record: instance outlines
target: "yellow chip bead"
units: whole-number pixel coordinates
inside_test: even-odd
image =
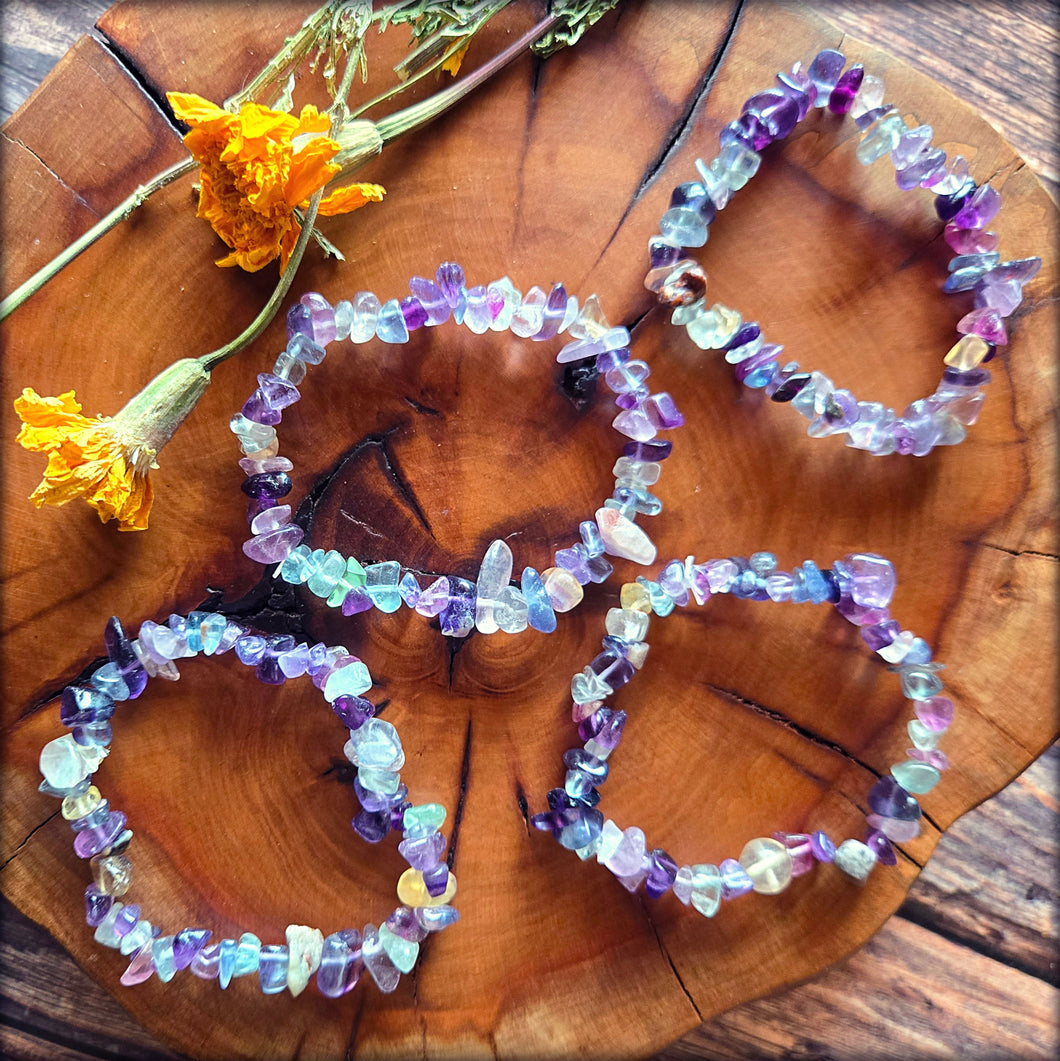
[[[969,371],[979,366],[990,351],[990,345],[978,335],[969,334],[963,336],[948,352],[944,358],[944,364],[960,371]]]
[[[410,867],[399,878],[397,886],[397,895],[402,904],[411,908],[439,906],[449,903],[456,894],[457,884],[455,876],[449,872],[445,890],[436,897],[429,894],[423,879],[422,872]]]
[[[62,817],[67,820],[76,820],[89,814],[101,803],[101,795],[97,787],[92,785],[83,793],[76,796],[68,796],[63,799],[61,806]]]
[[[637,611],[650,614],[652,610],[648,592],[641,583],[632,582],[623,584],[620,593],[620,604],[623,609]]]

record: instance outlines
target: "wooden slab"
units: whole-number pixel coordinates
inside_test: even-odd
[[[731,555],[769,546],[787,565],[869,547],[894,557],[902,577],[895,615],[939,646],[963,712],[947,746],[956,763],[928,808],[939,828],[1012,777],[1052,736],[1053,661],[1025,649],[1053,606],[1055,501],[1052,444],[1055,257],[1048,257],[981,420],[964,446],[919,461],[880,461],[802,436],[790,413],[763,407],[668,327],[641,287],[643,245],[670,191],[744,99],[796,56],[839,41],[839,33],[795,10],[745,10],[713,79],[705,76],[729,28],[726,9],[626,6],[573,51],[540,67],[523,62],[451,118],[389,151],[366,176],[392,188],[386,207],[329,224],[328,234],[352,253],[345,267],[310,262],[300,280],[336,299],[357,286],[400,293],[403,278],[456,256],[476,283],[508,271],[521,287],[561,278],[579,295],[598,290],[613,320],[641,321],[635,339],[689,417],[660,488],[668,507],[653,528],[663,554]],[[646,906],[524,827],[521,793],[539,807],[570,737],[564,686],[590,656],[614,590],[603,589],[553,638],[472,638],[454,658],[425,625],[396,616],[337,628],[311,606],[286,617],[316,636],[344,636],[384,680],[424,797],[463,803],[456,863],[464,919],[392,998],[363,991],[339,1006],[278,1000],[267,1022],[253,984],[148,986],[121,998],[148,1027],[196,1057],[333,1053],[351,1041],[369,1054],[575,1052],[638,1056],[714,1012],[823,968],[865,939],[896,905],[939,835],[934,828],[862,893],[822,874],[771,902],[754,896],[709,925],[673,905]],[[579,411],[557,389],[555,372],[498,342],[447,336],[400,350],[335,350],[283,427],[301,488],[323,485],[311,535],[365,555],[400,541],[405,564],[473,576],[477,556],[493,535],[512,535],[518,561],[541,563],[606,492],[613,449],[603,395]],[[748,837],[809,820],[844,833],[855,828],[867,784],[901,749],[902,704],[886,674],[867,665],[849,628],[806,609],[763,609],[727,600],[703,613],[661,623],[648,669],[624,703],[635,717],[604,807],[622,822],[635,820],[681,860],[733,856]],[[325,712],[292,689],[263,697],[237,674],[192,664],[181,682],[126,714],[106,791],[137,827],[137,868],[150,901],[173,916],[275,936],[289,919],[330,925],[349,908],[379,909],[401,864],[392,849],[370,858],[345,840],[352,799],[327,777],[341,742]],[[19,661],[8,703],[9,788],[19,801],[6,817],[4,890],[113,987],[122,963],[87,940],[76,899],[85,881],[59,821],[32,832],[55,807],[33,794],[36,750],[58,727],[53,711],[32,711],[96,655],[101,611],[119,610],[131,625],[196,605],[213,585],[238,598],[255,575],[232,551],[244,534],[226,420],[281,340],[278,329],[218,375],[204,403],[164,454],[153,530],[132,542],[73,510],[28,514],[23,500],[39,471],[22,458],[4,505],[16,533],[30,532],[7,576],[21,571],[7,642]],[[933,294],[946,258],[925,203],[896,193],[886,172],[854,172],[849,141],[806,126],[718,220],[706,258],[714,296],[761,320],[793,353],[865,395],[898,405],[931,388],[957,312]],[[178,185],[145,211],[141,228],[115,233],[9,322],[5,386],[76,387],[109,411],[171,357],[217,345],[263,295],[268,283],[211,268],[215,248]],[[882,72],[896,100],[916,100],[948,149],[958,143],[982,173],[1006,175],[1000,232],[1005,253],[1054,255],[1055,209],[998,136],[925,79],[847,39],[846,52]],[[113,12],[108,30],[137,68],[166,70],[158,55],[186,17],[129,3]],[[189,50],[221,97],[249,71],[208,39]],[[88,366],[53,340],[57,312],[65,334],[91,334],[123,358]],[[300,836],[311,865],[292,850],[232,879],[232,860]],[[887,340],[859,357],[849,335],[880,319]],[[688,731],[712,749],[709,772],[686,752]],[[224,40],[246,42],[247,11],[235,8]],[[190,350],[172,351],[175,311]],[[47,322],[51,361],[34,355]],[[725,807],[724,818],[681,810]]]

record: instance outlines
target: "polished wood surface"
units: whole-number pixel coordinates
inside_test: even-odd
[[[704,1024],[668,1050],[665,1056],[740,1057],[866,1057],[884,1041],[906,1056],[1049,1056],[1055,1044],[1055,888],[1046,868],[1055,861],[1055,762],[1046,757],[984,807],[965,816],[951,829],[893,920],[858,954],[803,987],[743,1005]],[[879,4],[860,11],[826,8],[822,12],[853,34],[872,41],[943,82],[989,117],[1045,181],[1055,180],[1054,106],[1044,74],[1057,43],[1041,5],[1014,6],[1000,23],[994,5],[955,5],[943,21],[925,5],[893,7],[882,18]],[[14,912],[5,923],[4,976],[5,1049],[14,1056],[58,1056],[61,1048],[99,1057],[108,1049],[124,1051],[117,1056],[173,1056],[155,1045],[44,934]],[[1045,524],[1028,551],[1041,559],[1041,579],[1052,582],[1055,560],[1053,527]],[[981,34],[985,19],[993,46],[975,61],[957,44]],[[942,57],[960,54],[974,68],[975,97],[966,94],[967,74],[958,76]],[[749,20],[761,5],[751,5],[742,15]],[[71,986],[56,997],[55,982]]]

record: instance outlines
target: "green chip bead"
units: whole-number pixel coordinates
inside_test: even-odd
[[[307,588],[317,596],[326,598],[330,595],[345,572],[346,564],[345,558],[335,550],[329,550],[321,559],[319,565],[307,582]]]
[[[409,807],[404,811],[402,822],[404,830],[408,832],[414,832],[418,835],[426,835],[432,832],[440,830],[446,818],[446,809],[438,803],[428,803]]]
[[[395,967],[402,973],[409,973],[415,965],[419,950],[419,944],[396,935],[385,924],[378,928],[378,939],[385,953]]]
[[[356,558],[351,556],[346,560],[346,570],[343,577],[352,589],[366,585],[366,573],[364,568]]]
[[[913,665],[901,668],[900,681],[903,693],[908,698],[914,700],[925,700],[937,695],[943,690],[943,683],[936,673],[927,666]]]
[[[940,771],[929,764],[915,760],[907,760],[891,766],[891,774],[902,788],[908,792],[917,795],[926,793],[933,789],[940,779]]]
[[[303,574],[312,555],[312,551],[305,545],[297,545],[281,564],[278,573],[280,578],[287,583],[296,585],[306,580]]]

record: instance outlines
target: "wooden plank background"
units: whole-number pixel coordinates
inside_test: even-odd
[[[656,1057],[658,1061],[686,1058],[852,1059],[873,1058],[1051,1058],[1057,1053],[1057,854],[1058,746],[1054,747],[1006,789],[958,822],[947,834],[895,918],[859,953],[805,985],[740,1007],[700,1027]],[[889,51],[947,86],[1001,130],[1056,197],[1060,181],[1057,91],[1058,33],[1052,0],[984,0],[892,2],[814,0],[808,5],[848,32]],[[0,962],[0,1055],[13,1058],[176,1058],[133,1022],[111,995],[88,977],[47,934],[4,902]],[[6,121],[57,60],[109,5],[95,0],[10,0],[2,6],[2,52],[0,56],[0,120]],[[1043,651],[1054,650],[1053,638],[1044,637]]]

